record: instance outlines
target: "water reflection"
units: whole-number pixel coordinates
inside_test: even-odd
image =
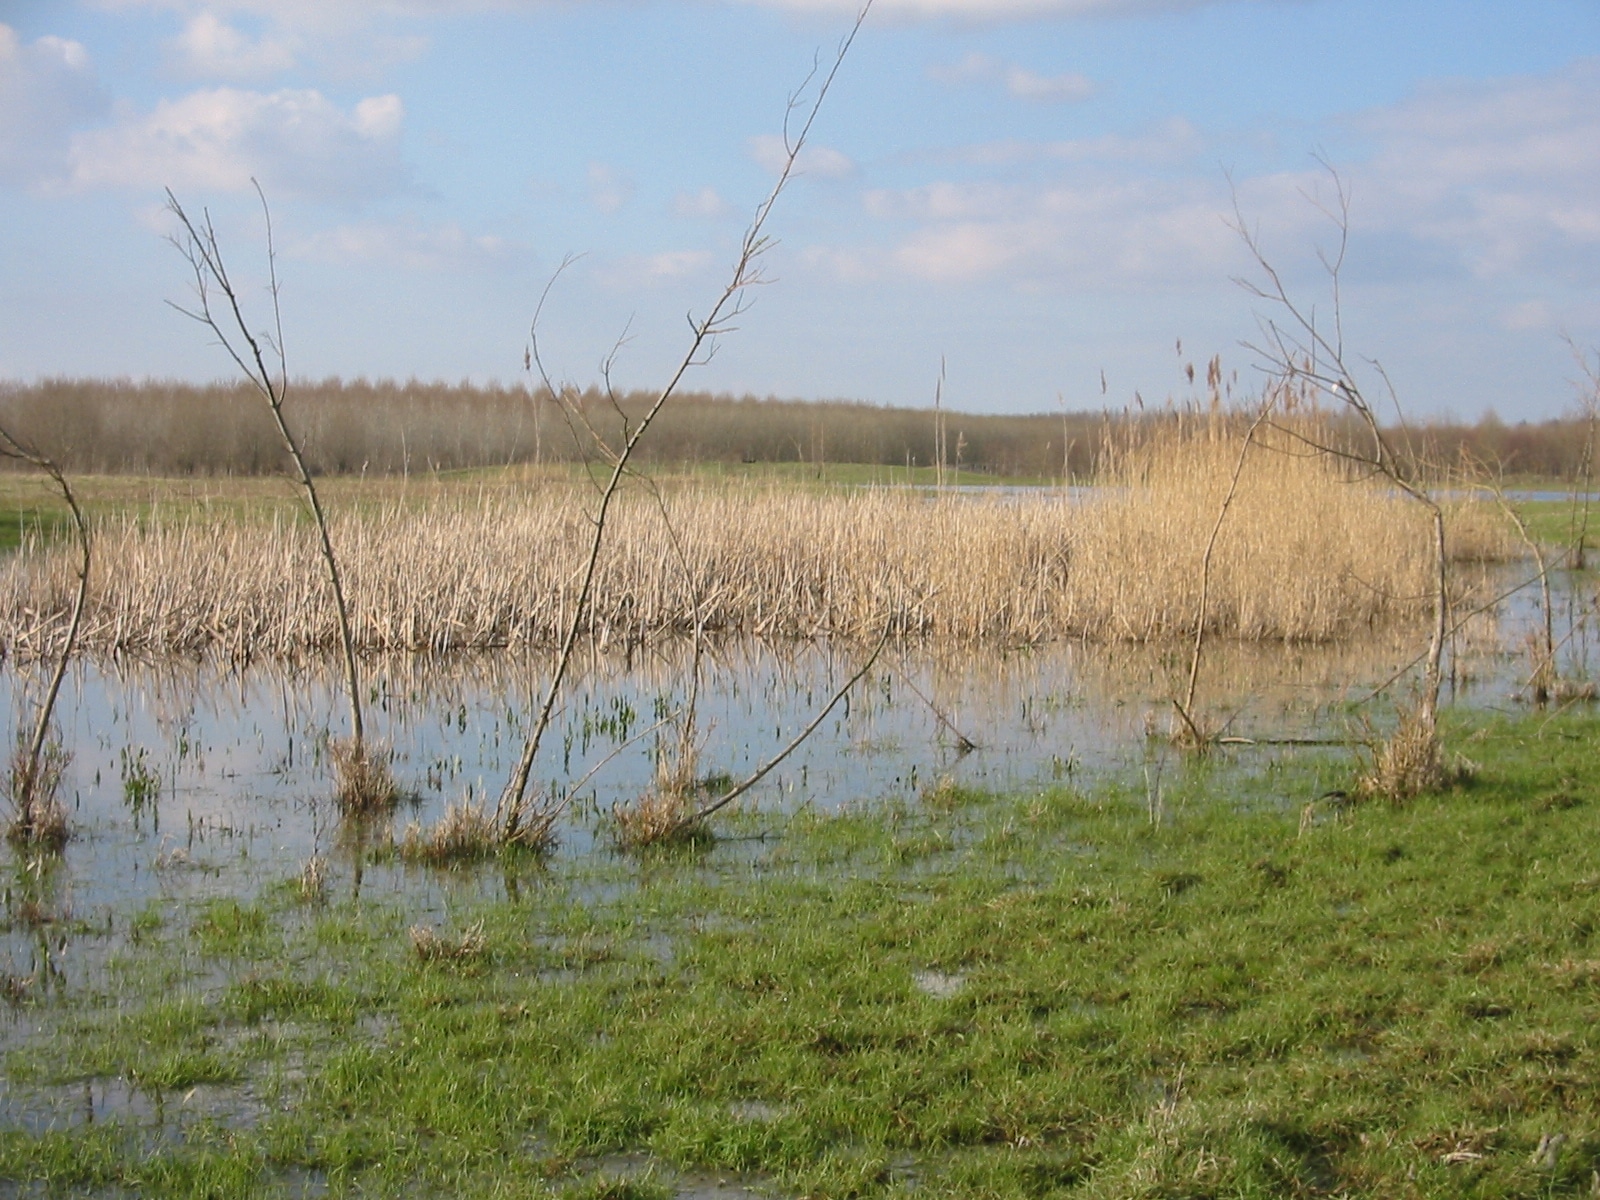
[[[343,706],[335,664],[318,661],[234,668],[211,661],[76,662],[59,706],[62,740],[74,752],[62,786],[75,834],[64,858],[46,867],[13,856],[0,973],[38,987],[73,970],[73,954],[54,953],[40,931],[69,920],[85,931],[117,929],[151,902],[252,896],[263,887],[295,879],[314,855],[326,860],[331,895],[406,893],[412,906],[445,908],[453,883],[370,856],[333,809],[327,737],[342,732]],[[911,797],[943,777],[993,787],[1023,787],[1140,763],[1150,733],[1164,731],[1187,664],[1188,647],[1062,644],[1019,648],[911,646],[888,652],[802,748],[750,794],[756,807],[835,806],[869,798]],[[493,801],[515,760],[549,663],[545,657],[506,654],[371,660],[365,670],[374,730],[387,744],[407,799],[394,822],[430,821],[463,795]],[[1240,738],[1305,738],[1342,730],[1337,708],[1390,677],[1422,650],[1419,632],[1399,629],[1335,645],[1301,646],[1219,643],[1208,645],[1197,706],[1212,725]],[[698,716],[701,770],[741,779],[792,738],[859,663],[860,648],[737,641],[714,644],[703,657]],[[565,787],[630,738],[685,707],[693,653],[685,643],[665,643],[613,654],[591,649],[549,736],[534,778],[552,791]],[[1539,620],[1537,588],[1464,625],[1453,641],[1451,700],[1506,706],[1530,667],[1522,641]],[[615,755],[573,804],[560,855],[588,853],[602,814],[650,785],[656,753],[676,736],[669,726]],[[1563,672],[1582,676],[1590,671],[1590,587],[1571,574],[1560,577],[1556,621]],[[42,669],[21,666],[0,674],[0,696],[16,713],[38,691]]]

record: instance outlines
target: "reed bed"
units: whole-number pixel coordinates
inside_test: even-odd
[[[1200,609],[1200,565],[1238,449],[1237,437],[1217,427],[1146,443],[1122,455],[1102,487],[1085,497],[1052,490],[975,496],[886,489],[827,492],[731,485],[685,485],[658,498],[640,490],[619,497],[601,557],[585,632],[599,646],[694,630],[785,638],[872,638],[886,628],[904,637],[1028,643],[1060,638],[1149,641],[1193,633]],[[333,522],[358,645],[365,652],[547,646],[562,636],[573,611],[591,531],[592,492],[578,486],[552,485],[342,514]],[[1334,460],[1299,453],[1288,442],[1253,449],[1213,554],[1205,626],[1218,637],[1323,642],[1427,611],[1429,536],[1418,508],[1377,486],[1344,478]],[[337,625],[310,528],[291,520],[211,520],[199,515],[166,527],[110,520],[97,530],[95,576],[81,641],[87,649],[119,653],[216,652],[237,660],[323,652],[337,646]],[[27,548],[0,569],[0,640],[14,654],[49,654],[63,639],[75,580],[68,552]],[[1488,554],[1477,530],[1472,556]]]

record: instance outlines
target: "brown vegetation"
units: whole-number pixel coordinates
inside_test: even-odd
[[[1203,554],[1237,454],[1237,434],[1226,421],[1204,421],[1120,453],[1102,488],[1086,498],[1054,493],[938,497],[899,489],[811,492],[756,486],[684,486],[668,496],[678,547],[671,546],[655,496],[624,492],[613,511],[614,534],[601,553],[583,633],[601,644],[692,631],[871,640],[889,626],[897,636],[1028,642],[1067,637],[1141,641],[1193,634]],[[553,645],[565,635],[591,533],[581,488],[552,485],[531,493],[476,495],[346,514],[333,521],[334,537],[347,572],[356,645],[365,652]],[[1335,459],[1295,453],[1289,439],[1261,435],[1212,552],[1206,621],[1213,636],[1263,640],[1327,640],[1429,609],[1428,530],[1421,515],[1377,485],[1348,480]],[[312,530],[291,522],[192,519],[167,528],[112,521],[98,530],[102,563],[84,618],[83,644],[101,652],[213,651],[235,659],[333,651],[340,638]],[[68,551],[34,547],[0,568],[0,637],[6,649],[36,656],[60,648],[77,579]],[[1503,534],[1497,551],[1483,525],[1472,542],[1474,557],[1514,551]]]
[[[318,474],[419,476],[440,471],[539,462],[575,462],[595,449],[578,421],[569,425],[548,393],[517,388],[440,383],[325,379],[293,382],[289,406],[311,467]],[[57,457],[66,471],[97,474],[252,475],[279,473],[290,467],[280,440],[246,383],[199,385],[169,381],[51,379],[29,384],[0,384],[0,420]],[[640,466],[753,462],[935,467],[938,430],[930,410],[841,401],[817,402],[685,392],[661,415],[636,457]],[[961,445],[960,474],[1058,479],[1066,463],[1074,480],[1100,473],[1104,451],[1142,423],[1157,425],[1165,418],[1095,412],[988,415],[951,411],[941,413],[950,446]],[[1395,442],[1402,456],[1417,465],[1489,462],[1508,475],[1581,479],[1589,431],[1585,417],[1508,425],[1490,416],[1474,424],[1443,422],[1415,425]],[[611,412],[603,391],[591,387],[577,401],[593,413]],[[620,397],[623,410],[637,418],[654,396],[634,392]],[[952,448],[945,463],[957,466]]]
[[[7,825],[7,839],[17,845],[58,851],[67,843],[70,833],[66,810],[59,796],[60,781],[71,756],[59,742],[50,741],[35,749],[19,728],[19,739],[5,777],[5,792],[11,808]]]
[[[445,867],[478,861],[490,856],[496,851],[500,841],[498,829],[491,813],[481,804],[467,799],[449,805],[443,817],[429,828],[414,822],[407,826],[398,848],[403,861],[437,867]]]
[[[365,815],[387,812],[399,800],[399,790],[389,769],[386,751],[382,746],[351,738],[330,740],[329,747],[337,786],[335,799],[346,814]]]
[[[421,963],[464,964],[480,958],[484,953],[487,945],[482,921],[463,929],[455,939],[439,933],[431,927],[418,924],[409,929],[409,938],[414,952]]]

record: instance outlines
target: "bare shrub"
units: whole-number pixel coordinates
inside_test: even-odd
[[[344,667],[351,725],[349,749],[335,756],[340,802],[355,811],[393,801],[393,786],[366,751],[360,682],[343,579],[329,530],[329,522],[303,448],[304,437],[292,430],[285,410],[289,384],[271,213],[260,184],[252,179],[262,209],[271,317],[269,332],[254,332],[241,307],[241,299],[228,270],[208,211],[193,220],[171,191],[167,190],[168,209],[180,228],[170,241],[189,265],[193,276],[193,308],[172,304],[173,308],[208,330],[265,403],[312,518],[331,596]]]

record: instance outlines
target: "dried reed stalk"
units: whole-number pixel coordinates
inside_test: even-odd
[[[580,632],[599,644],[690,632],[702,621],[708,633],[869,641],[886,630],[908,638],[1026,643],[1062,638],[1146,641],[1194,635],[1202,584],[1201,561],[1237,455],[1237,440],[1220,431],[1172,437],[1125,454],[1101,494],[1081,501],[1057,494],[937,498],[896,490],[820,493],[742,486],[689,488],[674,496],[673,521],[681,562],[649,497],[627,492],[616,501],[611,537],[599,554]],[[551,646],[568,634],[591,533],[581,492],[574,488],[523,498],[486,497],[341,516],[332,525],[348,580],[353,639],[362,652]],[[1295,455],[1262,432],[1212,551],[1205,608],[1206,635],[1249,640],[1327,641],[1430,610],[1430,531],[1424,515],[1378,486],[1349,481],[1328,458]],[[340,635],[312,531],[299,523],[190,520],[166,528],[111,521],[97,529],[100,562],[83,615],[82,645],[99,652],[213,652],[235,660],[338,652]],[[70,550],[32,545],[0,567],[0,637],[9,651],[36,656],[59,652],[69,629],[78,576]]]

